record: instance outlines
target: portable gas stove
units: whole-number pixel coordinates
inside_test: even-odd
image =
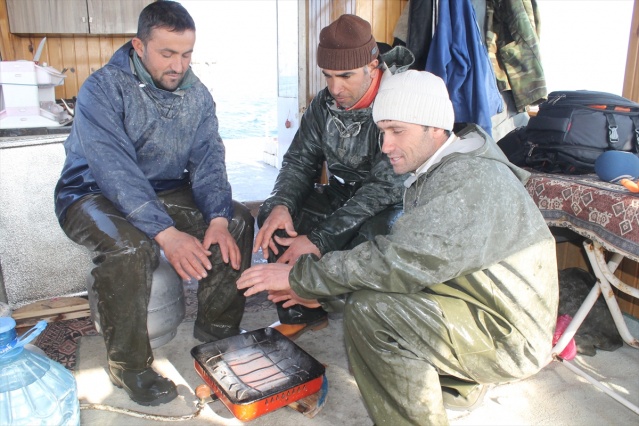
[[[196,346],[191,351],[194,361],[195,369],[199,375],[237,419],[244,421],[250,420],[314,394],[324,387],[323,392],[328,391],[324,382],[325,367],[289,339],[273,328],[263,328],[217,341]]]

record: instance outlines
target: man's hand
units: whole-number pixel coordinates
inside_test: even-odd
[[[217,244],[219,245],[223,261],[226,263],[230,262],[233,269],[239,270],[240,268],[241,257],[240,250],[235,240],[228,230],[228,220],[222,217],[218,217],[211,220],[208,228],[205,234],[202,246],[207,249],[213,244]]]
[[[247,291],[243,294],[248,297],[263,291],[273,291],[290,290],[290,286],[288,278],[292,265],[275,263],[263,264],[253,266],[243,272],[237,282],[238,289]]]
[[[277,261],[277,263],[285,263],[292,264],[296,262],[298,258],[304,254],[314,254],[319,258],[321,258],[321,254],[318,248],[309,239],[306,235],[302,235],[292,238],[283,238],[276,236],[274,238],[277,243],[283,246],[287,246],[288,248]]]
[[[269,247],[277,256],[279,252],[273,240],[273,233],[279,229],[283,230],[291,237],[296,237],[297,233],[294,228],[292,218],[287,207],[278,204],[271,212],[259,230],[256,236],[253,249],[254,254],[258,251],[261,246],[264,258],[268,258],[268,251]]]
[[[169,227],[156,235],[155,239],[163,250],[167,259],[179,275],[184,280],[188,280],[192,277],[199,280],[207,276],[207,270],[211,270],[212,266],[208,258],[212,253],[202,245],[198,239],[173,227]]]

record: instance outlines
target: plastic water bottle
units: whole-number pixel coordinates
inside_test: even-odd
[[[41,321],[19,338],[17,338],[15,320],[10,317],[0,317],[0,425],[80,425],[80,409],[77,394],[77,387],[74,375],[60,364],[43,355],[31,351],[23,347],[40,334],[47,325],[45,321]]]

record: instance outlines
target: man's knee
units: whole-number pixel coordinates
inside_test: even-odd
[[[369,319],[372,317],[377,317],[380,305],[380,303],[386,303],[381,299],[387,299],[384,293],[368,290],[360,290],[350,294],[346,301],[344,308],[344,324],[346,329],[354,327],[355,331],[364,325],[362,324],[369,321],[363,321],[364,318]]]
[[[146,235],[133,226],[117,227],[116,235],[111,235],[114,238],[104,239],[97,245],[95,251],[109,257],[117,257],[121,259],[127,259],[126,261],[136,265],[148,264],[154,269],[159,263],[160,249],[158,245]],[[96,231],[97,236],[104,235],[110,235],[103,229]]]

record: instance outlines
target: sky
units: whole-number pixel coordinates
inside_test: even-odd
[[[196,43],[193,56],[193,63],[208,63],[211,75],[197,75],[215,92],[225,95],[233,92],[242,93],[267,90],[276,92],[277,80],[276,0],[180,0],[194,18],[196,26]]]
[[[549,91],[560,90],[578,90],[582,89],[609,92],[621,96],[622,92],[634,0],[538,0],[540,13],[541,29],[540,37],[542,61]]]

